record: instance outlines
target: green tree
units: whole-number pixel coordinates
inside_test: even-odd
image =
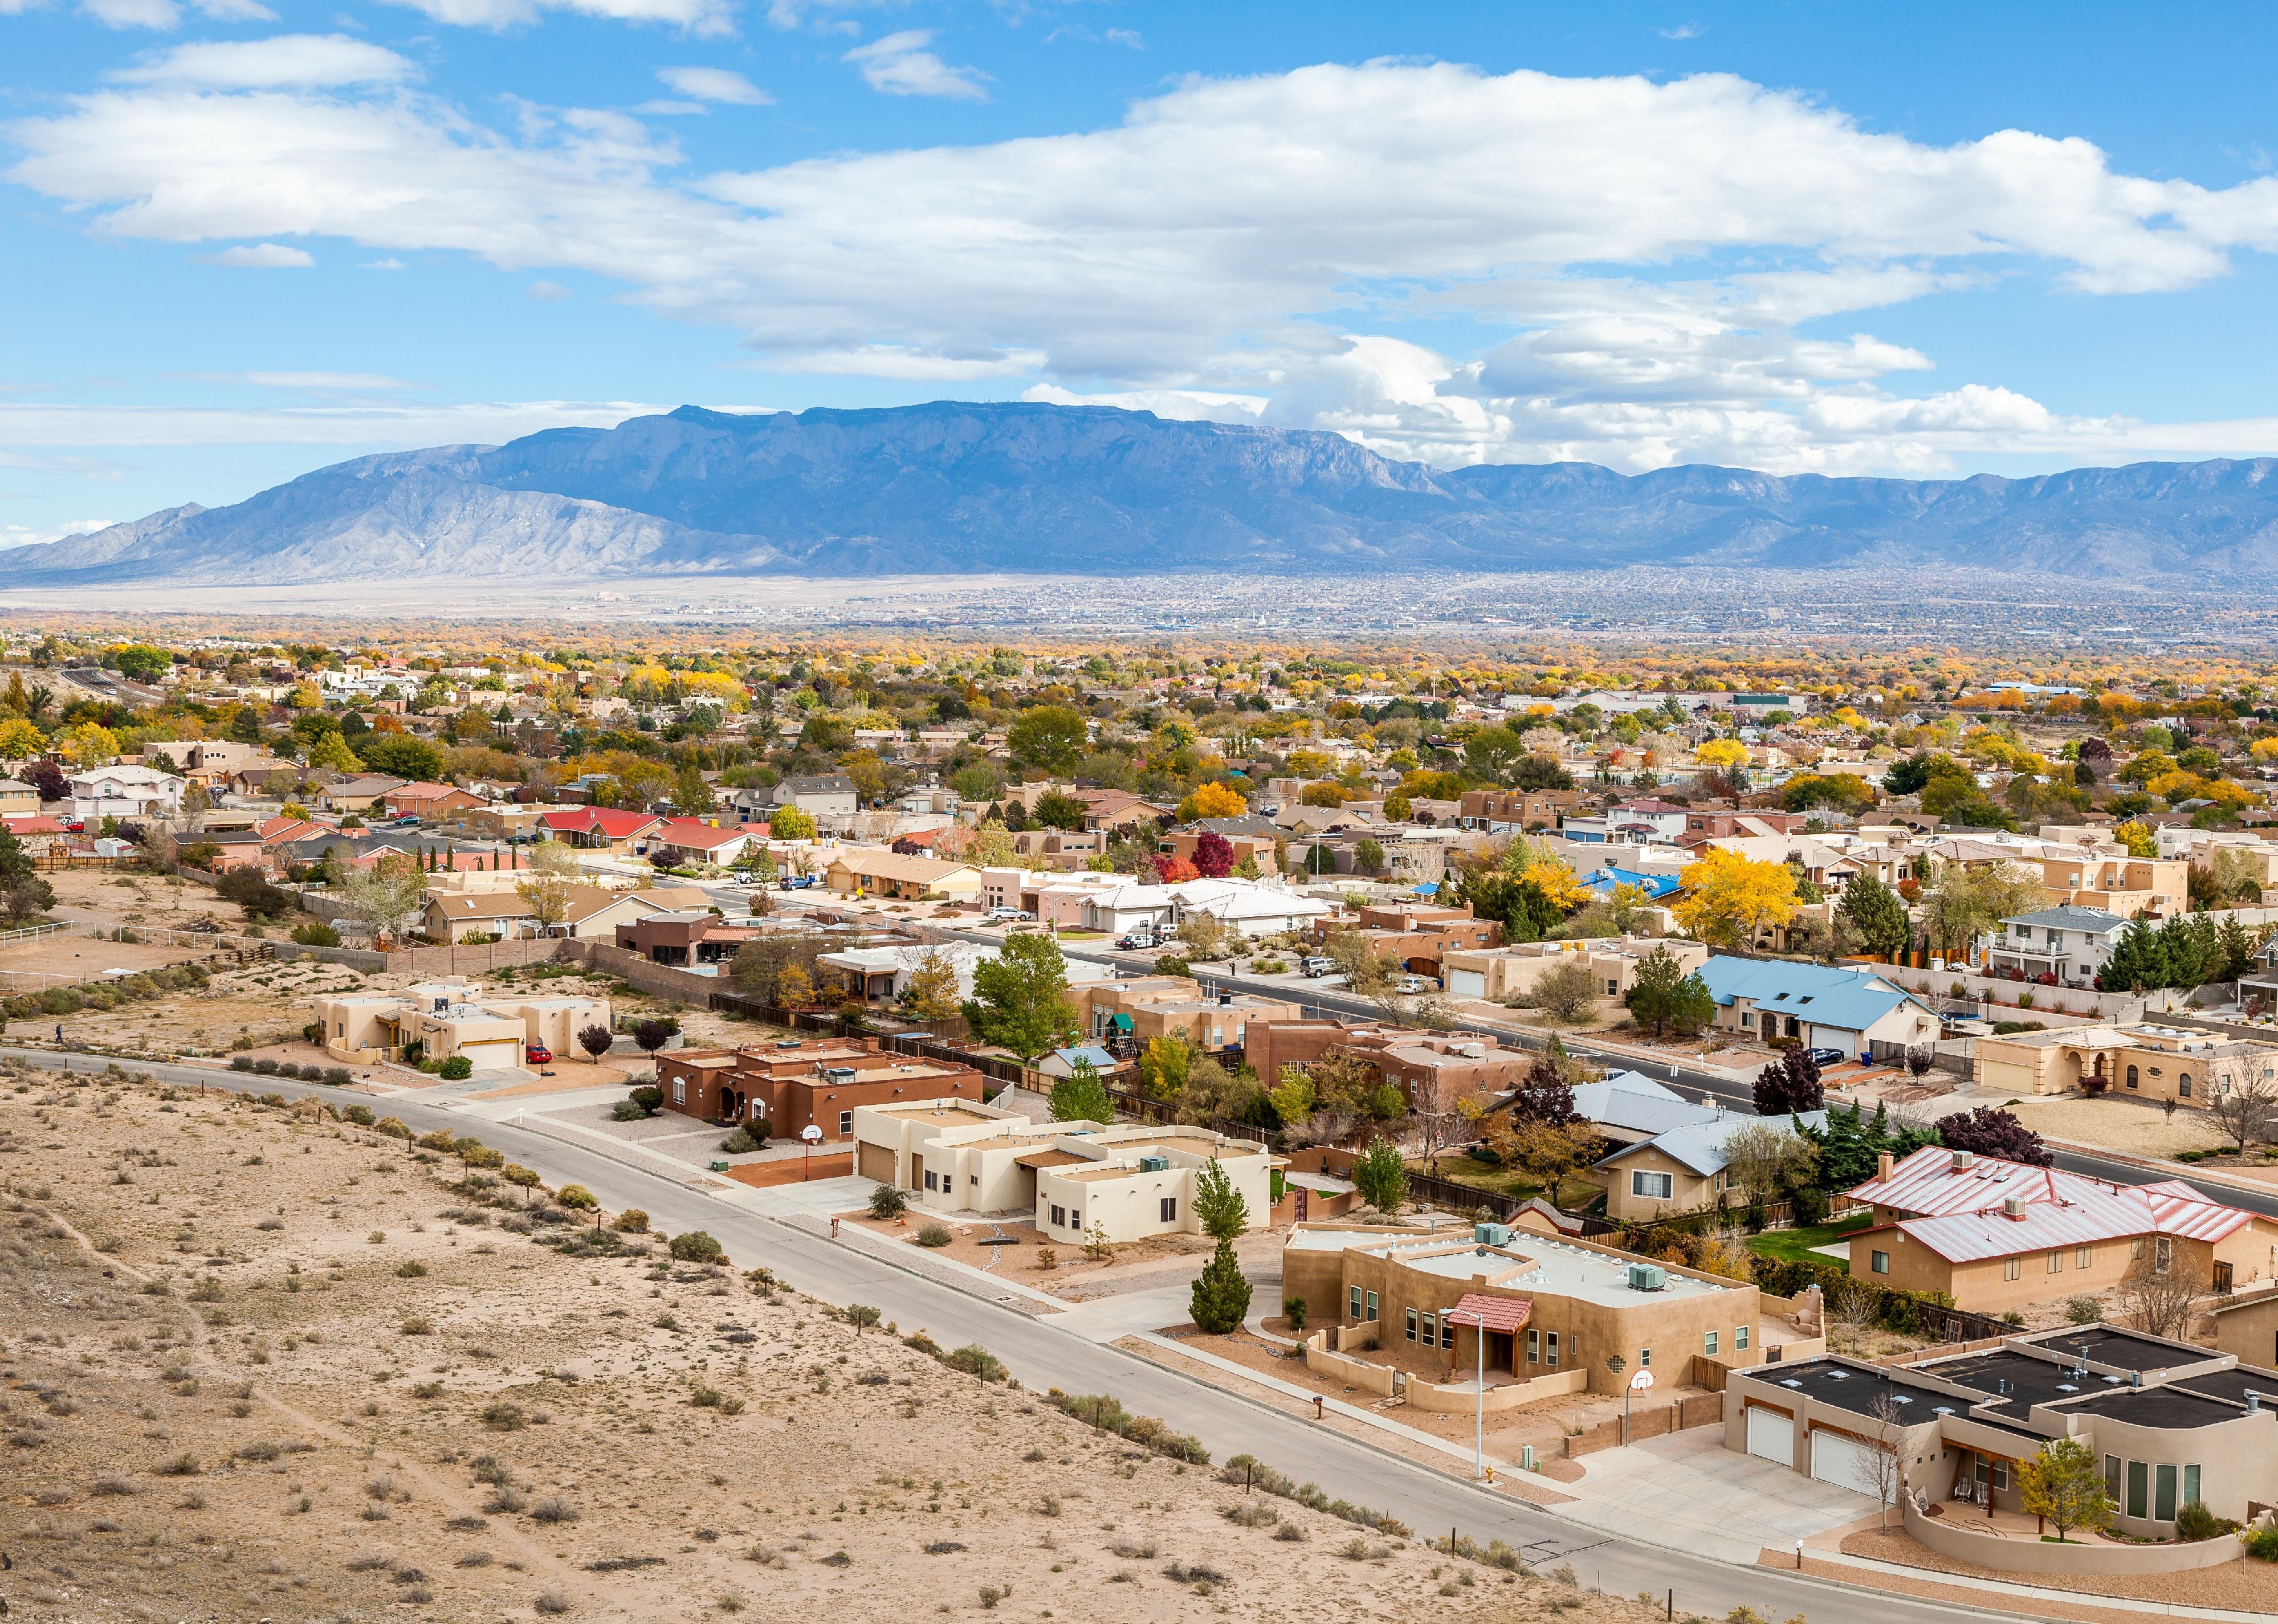
[[[692,758],[682,762],[676,771],[672,796],[675,809],[683,816],[701,817],[711,815],[717,808],[716,794]]]
[[[1034,812],[1035,821],[1042,827],[1073,832],[1082,832],[1088,814],[1088,807],[1074,797],[1056,789],[1046,792],[1037,799]]]
[[[1150,1039],[1138,1063],[1141,1077],[1150,1092],[1160,1098],[1173,1099],[1185,1088],[1192,1066],[1192,1050],[1187,1041],[1167,1033]]]
[[[1397,1148],[1382,1137],[1374,1138],[1354,1164],[1350,1175],[1364,1200],[1382,1213],[1394,1213],[1405,1200],[1408,1181],[1404,1163]]]
[[[1067,995],[1064,957],[1056,940],[1040,932],[1022,932],[1005,937],[995,959],[980,962],[973,975],[975,996],[964,1003],[961,1009],[975,1037],[985,1042],[998,1044],[1029,1060],[1071,1040],[1077,1027],[1077,1013]]]
[[[1693,1036],[1714,1021],[1715,1002],[1698,973],[1686,973],[1667,948],[1656,948],[1640,960],[1624,1002],[1639,1025],[1651,1025],[1657,1038],[1673,1029],[1680,1036]]]
[[[54,903],[54,893],[50,884],[39,876],[33,860],[15,835],[0,828],[0,914],[11,925],[43,912]]]
[[[769,835],[771,838],[782,840],[811,840],[815,836],[816,826],[811,814],[794,805],[786,804],[771,809],[768,820]]]
[[[342,773],[352,773],[361,770],[363,762],[348,747],[339,730],[331,730],[321,735],[307,748],[306,763],[310,768],[319,767]]]
[[[1056,774],[1070,774],[1082,759],[1089,743],[1089,728],[1084,718],[1072,708],[1058,705],[1037,705],[1021,713],[1007,730],[1006,742],[1009,753],[1015,764]]]
[[[1212,1258],[1193,1285],[1190,1296],[1190,1315],[1196,1327],[1206,1334],[1224,1335],[1241,1328],[1251,1300],[1251,1285],[1242,1274],[1231,1239],[1219,1239]]]
[[[1863,951],[1894,958],[1904,951],[1911,941],[1911,926],[1904,903],[1894,892],[1871,875],[1861,874],[1852,880],[1837,908],[1839,914],[1851,923]]]
[[[1050,1097],[1050,1111],[1053,1121],[1089,1121],[1106,1125],[1115,1121],[1115,1109],[1096,1066],[1088,1059],[1076,1061],[1068,1076],[1055,1080]]]
[[[1196,1216],[1204,1232],[1224,1244],[1243,1234],[1250,1222],[1246,1200],[1215,1159],[1204,1164],[1196,1174],[1193,1202]]]
[[[2073,1527],[2100,1530],[2109,1526],[2118,1509],[2107,1494],[2102,1467],[2094,1451],[2076,1437],[2060,1437],[2044,1441],[2036,1457],[2019,1464],[2017,1477],[2023,1509],[2054,1524],[2060,1544]]]
[[[443,756],[435,744],[401,734],[373,734],[364,736],[357,749],[367,769],[408,780],[432,781],[440,778],[444,771]]]

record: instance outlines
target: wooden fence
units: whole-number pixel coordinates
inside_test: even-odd
[[[1596,1452],[1699,1427],[1724,1423],[1724,1400],[1721,1392],[1713,1391],[1644,1406],[1632,1405],[1629,1414],[1564,1436],[1564,1457],[1571,1460]]]

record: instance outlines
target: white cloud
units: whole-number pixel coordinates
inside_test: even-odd
[[[338,34],[321,36],[302,34],[247,42],[197,42],[152,56],[132,67],[115,71],[107,76],[121,83],[218,89],[260,89],[294,87],[318,88],[398,82],[417,76],[416,65],[393,51]]]
[[[462,251],[525,276],[577,271],[611,281],[660,313],[736,327],[765,367],[947,380],[1022,376],[1080,398],[1266,399],[1265,421],[1324,426],[1440,461],[1579,455],[1634,468],[1686,460],[1902,469],[2042,440],[2091,456],[2151,430],[2046,413],[1987,378],[1959,377],[1910,400],[1934,358],[1875,336],[1861,312],[2020,278],[2095,295],[2184,288],[2226,274],[2237,254],[2278,248],[2278,177],[2219,188],[2119,173],[2090,142],[2011,131],[1944,147],[1868,131],[1824,105],[1716,74],[1669,82],[1486,74],[1453,65],[1372,64],[1176,84],[1105,130],[987,144],[826,157],[755,172],[688,176],[677,142],[624,113],[522,108],[504,129],[401,84],[222,92],[164,82],[112,87],[13,126],[16,181],[86,215],[104,236],[187,242],[335,236],[375,252]],[[1441,355],[1398,336],[1410,316],[1459,317],[1488,334],[1472,355]],[[930,42],[913,30],[860,49],[866,68]]]
[[[594,17],[635,23],[664,23],[700,37],[734,34],[732,0],[389,0],[390,4],[408,5],[435,20],[459,27],[484,28],[497,32],[537,22],[543,10],[564,10]]]
[[[575,296],[570,289],[559,283],[545,278],[532,283],[525,291],[524,297],[528,300],[545,302],[559,302],[571,301]]]
[[[225,267],[262,269],[310,268],[315,264],[314,257],[303,249],[275,243],[235,246],[215,254],[197,256],[201,263]]]
[[[241,383],[268,388],[330,392],[394,391],[417,387],[409,382],[380,374],[313,371],[255,371],[212,372],[167,375],[202,381]]]
[[[68,522],[52,530],[42,530],[19,525],[0,525],[0,549],[42,544],[73,537],[93,534],[111,527],[118,521],[108,520],[81,520]]]
[[[1689,41],[1701,36],[1706,31],[1705,27],[1696,22],[1689,21],[1672,27],[1664,27],[1656,30],[1662,38],[1675,42]]]
[[[969,67],[952,67],[928,48],[934,35],[929,30],[904,30],[848,50],[842,60],[856,65],[870,87],[885,94],[988,100],[982,80],[988,77]]]
[[[1181,421],[1209,421],[1252,425],[1260,423],[1271,397],[1197,391],[1161,389],[1107,392],[1082,394],[1052,385],[1036,385],[1023,393],[1023,400],[1069,406],[1097,406],[1149,412],[1161,418]]]
[[[412,406],[372,405],[259,408],[96,406],[0,402],[0,441],[19,446],[103,447],[294,445],[412,448],[435,445],[500,442],[548,428],[566,426],[613,427],[631,417],[670,409],[644,403],[537,401]]]
[[[140,27],[168,32],[180,24],[182,7],[173,0],[80,0],[79,11],[102,25],[115,29]],[[191,9],[211,20],[229,22],[276,21],[278,14],[257,0],[191,0]],[[47,0],[0,0],[0,14],[15,14],[43,5]]]
[[[738,72],[711,67],[692,66],[657,69],[656,77],[668,87],[698,101],[741,105],[767,105],[774,99]]]
[[[400,271],[406,269],[405,263],[399,258],[390,256],[380,259],[363,263],[360,268],[369,270],[388,271]]]

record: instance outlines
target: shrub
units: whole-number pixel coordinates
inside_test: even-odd
[[[519,1406],[505,1401],[496,1401],[485,1407],[481,1416],[484,1426],[492,1430],[507,1431],[520,1430],[527,1425],[527,1417]]]
[[[236,1055],[232,1056],[229,1064],[231,1071],[240,1072],[252,1072],[255,1068],[255,1061],[248,1055]]]
[[[354,1125],[369,1128],[374,1125],[376,1119],[373,1112],[369,1107],[360,1104],[351,1104],[344,1109],[342,1113],[344,1119]]]
[[[380,1118],[373,1126],[373,1131],[378,1134],[410,1141],[412,1136],[409,1127],[398,1118],[390,1116]]]
[[[2244,1536],[2244,1544],[2249,1555],[2263,1561],[2278,1563],[2278,1527],[2259,1527]]]
[[[470,1058],[462,1055],[455,1055],[441,1062],[438,1074],[446,1080],[462,1080],[470,1077],[473,1068]]]
[[[533,1600],[533,1608],[537,1613],[546,1615],[564,1614],[571,1611],[571,1604],[566,1595],[558,1588],[554,1588],[540,1592]]]
[[[950,1369],[972,1376],[984,1382],[1004,1380],[1007,1373],[1005,1368],[997,1357],[977,1344],[969,1344],[938,1356],[941,1363]]]
[[[950,1246],[953,1238],[951,1231],[944,1225],[937,1223],[929,1223],[921,1228],[914,1239],[917,1245],[930,1248],[937,1248]]]
[[[677,1261],[692,1262],[718,1262],[725,1260],[725,1253],[719,1241],[707,1232],[699,1230],[684,1232],[672,1237],[669,1245],[669,1254]]]
[[[893,1186],[882,1184],[872,1192],[868,1208],[874,1218],[883,1221],[900,1217],[906,1210],[909,1204],[906,1193]]]
[[[581,1514],[576,1506],[560,1495],[544,1498],[531,1507],[530,1514],[532,1520],[542,1524],[554,1525],[578,1521]]]
[[[739,1126],[720,1142],[720,1151],[728,1154],[746,1154],[764,1148],[765,1141],[755,1137],[743,1126]]]
[[[428,1272],[427,1268],[422,1263],[416,1261],[408,1261],[399,1266],[395,1271],[400,1277],[413,1278],[424,1277]]]
[[[663,1093],[659,1086],[643,1086],[632,1089],[627,1097],[647,1115],[654,1115],[661,1109],[663,1102]]]
[[[300,945],[338,948],[341,940],[337,930],[330,925],[320,921],[315,921],[295,926],[291,934],[291,939]]]
[[[323,1080],[329,1085],[339,1086],[346,1085],[351,1081],[351,1074],[348,1067],[333,1066],[324,1069]]]
[[[1190,1464],[1208,1465],[1211,1453],[1195,1438],[1173,1432],[1160,1419],[1128,1413],[1119,1400],[1106,1394],[1070,1395],[1056,1388],[1046,1393],[1047,1401],[1075,1420],[1124,1438],[1158,1454]]]
[[[2189,1543],[2203,1541],[2236,1531],[2240,1525],[2235,1521],[2218,1517],[2200,1501],[2193,1500],[2183,1504],[2177,1510],[2175,1527],[2177,1540]]]
[[[264,1057],[253,1061],[252,1069],[256,1073],[263,1075],[275,1075],[279,1069],[279,1062],[272,1058]]]
[[[611,1227],[621,1232],[631,1234],[647,1234],[650,1228],[650,1217],[643,1209],[629,1208],[620,1213]]]
[[[618,1101],[612,1109],[612,1120],[619,1122],[630,1122],[646,1119],[649,1114],[631,1099]]]

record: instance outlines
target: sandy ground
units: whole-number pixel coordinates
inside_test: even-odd
[[[1278,1501],[1256,1528],[1220,1517],[1239,1498],[1212,1475],[1092,1436],[1026,1393],[959,1377],[890,1334],[857,1335],[823,1304],[730,1271],[665,1263],[653,1237],[591,1243],[584,1228],[447,1185],[459,1170],[322,1117],[126,1082],[68,1084],[0,1071],[0,1535],[16,1560],[0,1583],[17,1619],[208,1620],[538,1618],[685,1620],[707,1613],[893,1620],[994,1608],[1005,1616],[1096,1620],[1311,1619],[1329,1593],[1345,1617],[1485,1620],[1562,1605],[1585,1620],[1644,1620],[1641,1609],[1370,1536],[1328,1518]],[[833,1447],[812,1447],[816,1414],[828,1414]],[[1205,1562],[1216,1577],[1171,1576],[1179,1563]]]
[[[2001,1102],[2025,1126],[2046,1137],[2106,1147],[2141,1155],[2171,1157],[2182,1150],[2213,1150],[2227,1144],[2221,1132],[2200,1111],[2180,1106],[2171,1117],[2157,1108],[2109,1094],[2097,1099],[2076,1096],[2032,1097],[2013,1104]]]
[[[2044,1574],[2024,1575],[1999,1573],[1935,1553],[1907,1534],[1895,1530],[1886,1534],[1871,1529],[1845,1536],[1839,1548],[1846,1553],[1967,1576],[2025,1582],[2044,1588],[2151,1601],[2182,1603],[2199,1607],[2268,1612],[2272,1605],[2273,1576],[2269,1566],[2244,1559],[2191,1573],[2131,1577],[2069,1577]]]

